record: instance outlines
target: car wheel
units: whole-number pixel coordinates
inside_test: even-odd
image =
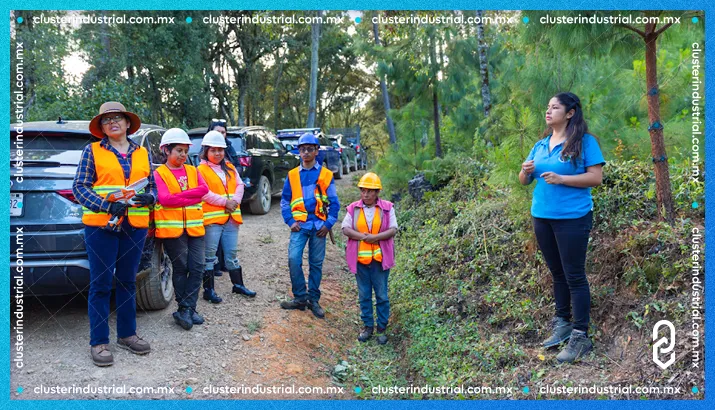
[[[359,170],[358,165],[357,157],[355,157],[354,162],[354,171],[358,171]]]
[[[342,179],[343,175],[343,170],[342,161],[339,161],[338,172],[335,176],[336,179]]]
[[[164,250],[162,240],[155,238],[150,268],[148,273],[140,280],[136,284],[136,303],[139,308],[146,311],[163,309],[169,305],[173,299],[174,293],[172,278],[173,267],[170,259]]]
[[[271,205],[271,186],[270,182],[267,177],[262,175],[259,180],[257,190],[256,196],[250,203],[250,207],[251,213],[258,215],[263,215],[268,213],[270,209]]]
[[[347,175],[350,173],[350,168],[349,159],[346,157],[344,165],[344,174]]]

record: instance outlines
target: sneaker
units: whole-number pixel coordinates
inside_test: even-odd
[[[196,308],[191,308],[191,315],[192,323],[196,325],[197,324],[199,325],[204,323],[204,318],[199,314],[197,312],[195,309]]]
[[[542,346],[547,349],[558,345],[568,340],[571,336],[573,328],[573,324],[568,320],[564,318],[560,317],[554,317],[551,323],[552,329],[552,333],[550,337],[542,342]]]
[[[573,329],[568,345],[557,355],[556,359],[561,363],[566,362],[570,363],[584,356],[593,349],[593,345],[586,332]]]
[[[105,367],[110,366],[114,364],[112,352],[109,349],[109,344],[99,344],[101,345],[91,346],[90,352],[93,363],[97,366],[101,367]]]
[[[319,305],[318,301],[314,301],[310,300],[307,302],[308,306],[316,318],[324,318],[325,314],[325,312],[323,308]]]
[[[305,310],[307,306],[307,302],[305,301],[299,301],[295,299],[294,299],[290,301],[284,301],[280,303],[280,307],[283,309],[292,310],[297,309],[303,311]]]
[[[383,345],[387,344],[388,338],[386,334],[386,329],[378,327],[377,330],[377,340],[378,344]]]
[[[365,326],[359,334],[358,339],[358,341],[363,342],[365,342],[370,339],[373,333],[373,327]]]
[[[118,338],[117,343],[118,347],[128,350],[135,354],[142,355],[148,354],[151,350],[149,343],[145,341],[141,338],[136,335],[125,338]]]
[[[174,321],[185,330],[189,330],[193,327],[193,323],[190,310],[189,308],[181,307],[178,311],[173,313]]]

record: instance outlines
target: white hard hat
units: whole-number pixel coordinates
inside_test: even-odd
[[[184,144],[193,145],[187,133],[183,130],[179,128],[172,128],[167,130],[166,130],[161,139],[160,144],[160,148],[167,145],[172,144]]]
[[[226,148],[227,146],[225,138],[220,132],[216,131],[209,131],[203,138],[201,145],[203,146],[216,147]]]

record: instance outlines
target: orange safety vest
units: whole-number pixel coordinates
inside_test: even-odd
[[[292,193],[292,197],[290,205],[293,218],[297,221],[303,222],[307,221],[307,211],[305,207],[299,173],[299,166],[288,172],[289,181]],[[323,203],[328,201],[327,190],[333,178],[333,173],[326,167],[321,167],[320,175],[316,183],[315,196],[317,204],[314,214],[323,221],[327,220],[327,214],[323,212]]]
[[[95,193],[104,198],[110,193],[121,189],[141,179],[149,176],[151,171],[147,150],[141,146],[132,153],[130,176],[128,180],[124,180],[124,171],[117,157],[112,151],[100,146],[101,141],[90,144],[96,172],[96,180],[92,188]],[[130,225],[136,228],[149,228],[150,209],[146,207],[128,207],[127,215]],[[83,206],[82,222],[88,226],[105,227],[111,217],[110,213],[102,212],[94,212]]]
[[[168,208],[163,206],[159,203],[155,204],[154,215],[155,226],[156,228],[155,235],[159,238],[175,238],[181,236],[185,229],[189,236],[196,237],[205,235],[205,231],[203,221],[203,210],[201,202],[197,204],[178,208]],[[183,192],[176,178],[166,165],[162,165],[156,170],[166,185],[171,194],[177,194]],[[189,189],[198,187],[198,172],[196,168],[189,165],[184,165],[187,177]]]
[[[363,241],[359,241],[358,254],[358,262],[365,265],[369,265],[374,260],[378,262],[382,262],[382,254],[379,244],[371,244]],[[370,233],[374,235],[379,233],[382,221],[381,216],[382,211],[380,209],[376,209],[372,223],[372,229],[368,228],[367,222],[363,208],[357,208],[359,209],[357,221],[355,226],[358,232],[363,233]]]
[[[201,174],[206,182],[211,192],[224,196],[227,200],[231,199],[236,190],[237,184],[238,173],[233,165],[227,161],[228,168],[235,173],[232,178],[226,178],[228,187],[224,186],[223,182],[212,168],[206,164],[202,164],[198,166],[198,170]],[[212,205],[204,201],[203,206],[204,225],[215,224],[225,224],[228,220],[229,214],[224,207]],[[242,224],[242,216],[239,204],[235,211],[230,214],[231,218],[239,224]]]

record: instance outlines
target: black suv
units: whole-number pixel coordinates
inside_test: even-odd
[[[271,205],[271,196],[281,194],[288,172],[299,165],[300,160],[298,156],[287,151],[283,145],[270,130],[261,126],[244,126],[242,127],[227,127],[227,136],[239,157],[239,164],[234,164],[246,185],[242,202],[248,204],[252,213],[261,215],[269,212]],[[187,131],[193,143],[189,151],[189,159],[192,164],[198,165],[200,161],[198,157],[201,149],[201,141],[206,132],[206,128],[198,128]]]

